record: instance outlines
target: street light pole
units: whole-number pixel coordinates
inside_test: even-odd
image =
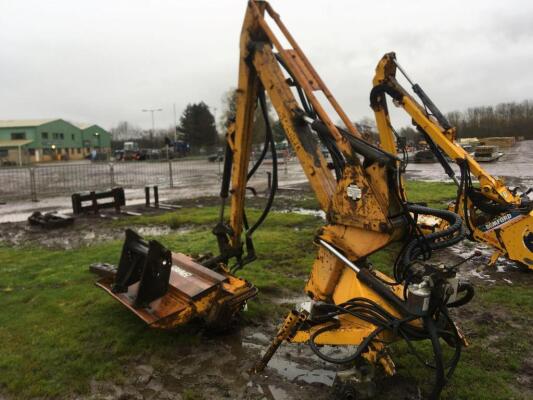
[[[152,127],[150,138],[151,142],[153,142],[154,135],[155,131],[155,123],[154,112],[162,111],[162,108],[157,108],[159,109],[143,109],[142,112],[149,112],[151,113],[151,117]]]
[[[177,142],[177,126],[176,109],[176,105],[174,102],[173,106],[174,122],[174,141]]]

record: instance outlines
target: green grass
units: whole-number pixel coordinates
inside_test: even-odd
[[[467,336],[470,346],[463,350],[460,362],[450,384],[444,390],[442,399],[483,399],[494,400],[507,399],[525,400],[530,398],[531,392],[524,392],[517,381],[518,374],[527,374],[527,371],[522,371],[522,366],[532,353],[530,323],[533,318],[533,309],[531,305],[533,298],[530,288],[524,285],[512,287],[497,285],[489,287],[478,285],[476,295],[471,303],[467,305],[465,311],[473,314],[474,318],[464,318],[460,325]],[[433,379],[431,372],[423,368],[409,352],[403,342],[393,346],[394,359],[400,367],[399,374],[406,377],[418,376],[421,381]],[[428,360],[431,357],[428,344],[420,344],[416,347],[422,350]]]
[[[67,251],[56,251],[40,248],[14,248],[0,247],[0,373],[0,388],[21,398],[40,396],[53,397],[86,391],[91,378],[101,379],[120,378],[123,361],[144,354],[165,357],[184,343],[193,344],[199,339],[186,328],[170,332],[151,329],[92,284],[96,277],[88,272],[89,264],[99,261],[117,263],[121,248],[121,241],[116,241],[77,250]],[[313,258],[313,247],[311,240],[315,228],[320,222],[316,217],[274,212],[256,236],[258,261],[247,266],[240,275],[252,281],[263,292],[256,301],[251,302],[246,319],[256,321],[280,316],[284,309],[269,301],[268,295],[285,295],[302,290]],[[216,241],[209,229],[202,228],[183,235],[168,235],[157,238],[167,247],[187,253],[216,253]],[[199,208],[153,217],[138,217],[133,224],[165,224],[178,218],[182,224],[197,226],[214,223],[218,210]],[[258,216],[257,210],[249,213],[251,221]]]
[[[58,252],[35,248],[22,250],[5,248],[0,249],[0,292],[0,385],[23,398],[38,396],[54,397],[70,392],[86,391],[89,380],[93,377],[100,379],[120,375],[120,365],[124,357],[131,357],[141,352],[162,354],[184,342],[193,343],[196,338],[188,333],[156,331],[143,326],[134,316],[111,303],[111,299],[93,286],[94,277],[90,275],[87,268],[90,263],[102,260],[115,262],[121,245],[117,242],[82,250]]]
[[[183,400],[203,400],[204,398],[204,396],[200,393],[192,389],[185,389],[182,396]]]
[[[76,250],[56,251],[40,248],[0,248],[0,392],[20,398],[44,397],[53,398],[70,396],[87,391],[91,378],[121,380],[124,362],[153,355],[165,361],[181,345],[193,345],[201,340],[190,326],[170,332],[151,329],[93,285],[95,277],[87,271],[90,264],[99,261],[117,263],[121,248],[121,241],[115,241]],[[486,322],[467,318],[462,327],[470,338],[471,346],[465,350],[451,385],[445,391],[442,399],[526,399],[518,390],[516,378],[525,359],[531,357],[530,322],[533,318],[533,296],[530,288],[517,283],[511,287],[500,285],[478,287],[475,299],[467,308],[473,311],[485,310],[495,316]],[[301,294],[316,252],[312,241],[316,228],[323,222],[314,217],[290,213],[274,212],[254,237],[259,259],[243,269],[240,275],[254,283],[261,291],[244,315],[245,323],[279,320],[286,309],[272,300]],[[166,225],[175,228],[186,226],[193,229],[186,234],[157,237],[163,244],[174,250],[192,254],[217,253],[216,241],[209,228],[217,221],[218,207],[193,207],[155,216],[142,216],[111,222],[117,226]],[[428,201],[430,205],[443,207],[454,195],[454,186],[445,184],[408,182],[408,193],[412,201]],[[401,379],[431,379],[431,374],[421,367],[403,344],[399,343],[391,348]],[[397,247],[392,246],[371,256],[371,260],[375,267],[390,274]],[[202,399],[201,392],[182,393],[184,398]],[[250,210],[248,214],[251,222],[258,217],[260,211]],[[304,196],[297,201],[312,206],[313,200]],[[427,345],[420,345],[422,351],[428,351]]]
[[[448,203],[456,197],[457,187],[452,183],[429,182],[413,181],[411,180],[406,182],[407,199],[412,202],[425,202],[431,207],[445,208]]]
[[[457,188],[454,183],[426,182],[407,180],[405,184],[408,200],[412,202],[424,202],[432,207],[445,208],[450,201],[455,199]],[[311,194],[298,196],[290,201],[292,207],[298,207],[308,209],[319,209],[319,205],[315,197]]]
[[[212,206],[206,207],[198,207],[182,209],[172,212],[156,215],[147,215],[135,216],[125,219],[119,219],[110,223],[115,226],[128,226],[133,225],[137,226],[150,225],[167,225],[176,228],[183,226],[207,225],[212,227],[219,219],[219,207]],[[317,219],[306,215],[292,213],[276,212],[271,212],[262,227],[272,228],[281,227],[315,227]],[[248,209],[246,214],[251,224],[259,217],[261,211],[257,209]],[[230,212],[226,209],[226,213]],[[227,213],[225,217],[229,217]]]

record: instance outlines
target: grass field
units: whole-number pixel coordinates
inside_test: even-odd
[[[39,247],[0,247],[0,394],[23,399],[35,397],[55,398],[88,392],[90,379],[121,381],[123,371],[119,366],[142,355],[158,356],[163,361],[175,346],[194,346],[201,338],[187,328],[171,332],[157,331],[149,328],[93,286],[94,276],[88,272],[89,264],[100,261],[117,263],[121,247],[119,240],[67,251],[60,251]],[[459,313],[459,319],[472,344],[465,352],[451,384],[443,395],[443,399],[528,399],[532,388],[520,384],[532,371],[531,324],[533,317],[533,297],[529,286],[518,282],[511,286],[499,283],[478,286],[475,300]],[[244,269],[239,275],[252,281],[260,290],[260,296],[250,303],[243,323],[264,324],[277,323],[285,309],[274,302],[275,298],[300,294],[316,253],[311,239],[322,221],[316,217],[274,211],[255,237],[258,260]],[[109,223],[115,225],[168,225],[174,228],[186,225],[192,230],[185,234],[158,236],[158,240],[169,248],[192,254],[210,251],[216,253],[215,240],[209,229],[217,219],[218,207],[184,208],[176,212],[146,217],[135,217]],[[410,199],[443,207],[454,195],[454,186],[444,184],[411,182],[409,186]],[[393,345],[393,354],[401,379],[407,382],[426,379],[431,376],[408,352],[404,344]],[[372,258],[376,266],[388,271],[394,256],[392,251],[383,251]],[[314,201],[310,198],[295,199],[295,205],[313,207]],[[253,210],[248,214],[253,221],[259,211]]]

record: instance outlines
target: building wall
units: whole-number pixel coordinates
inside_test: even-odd
[[[19,153],[18,148],[10,148],[6,149],[0,149],[0,165],[6,165],[19,166]],[[30,162],[31,158],[27,149],[21,149],[20,157],[22,164],[26,164]]]
[[[52,122],[36,127],[36,137],[34,142],[28,146],[31,148],[52,148],[54,145],[57,149],[74,148],[82,147],[82,137],[81,130],[77,127],[63,120],[57,120]]]
[[[104,129],[97,125],[93,125],[82,130],[82,134],[83,142],[84,147],[89,147],[99,149],[111,149],[111,134]]]
[[[0,140],[4,141],[15,140],[31,140],[35,141],[35,135],[36,127],[15,127],[13,128],[0,128]],[[4,163],[7,162],[15,165],[19,165],[19,153],[18,148],[2,148],[0,152],[0,163]],[[20,157],[23,163],[27,163],[31,161],[31,157],[28,149],[28,145],[22,147]]]
[[[20,128],[16,127],[17,128],[0,128],[0,140],[7,140],[20,139],[35,140],[35,127],[24,127]],[[19,135],[23,135],[23,137],[12,137],[12,134]]]
[[[78,127],[63,120],[56,120],[36,127],[36,140],[28,147],[35,150],[30,150],[33,162],[59,160],[77,160],[82,159],[88,154],[83,149],[82,132]]]
[[[6,140],[21,139],[32,140],[33,142],[23,147],[23,160],[26,162],[38,162],[58,160],[79,160],[84,158],[90,154],[93,149],[103,152],[110,153],[111,145],[111,134],[97,125],[93,125],[83,130],[72,124],[61,119],[59,119],[38,126],[6,128],[0,128],[0,140]],[[14,161],[18,161],[18,151],[13,151],[9,150],[8,157],[3,157],[4,160]]]

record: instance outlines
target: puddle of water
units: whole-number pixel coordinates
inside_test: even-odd
[[[316,368],[309,368],[297,362],[285,359],[281,356],[276,355],[269,361],[268,368],[272,369],[290,381],[301,381],[309,384],[314,383],[320,383],[328,386],[332,386],[335,378],[336,372],[331,370]]]
[[[153,236],[166,235],[172,233],[177,233],[181,231],[178,229],[173,230],[168,226],[143,226],[135,229],[138,234],[142,236]]]
[[[436,254],[435,260],[448,264],[452,264],[457,263],[474,255],[476,251],[482,254],[473,258],[460,266],[458,272],[459,277],[467,279],[472,277],[492,283],[495,282],[494,277],[489,274],[493,272],[502,273],[508,273],[517,270],[518,266],[513,262],[501,256],[493,267],[487,266],[494,250],[486,245],[465,239],[461,242],[441,252]]]
[[[0,206],[0,223],[25,221],[33,212],[38,211],[43,213],[56,211],[62,214],[72,214],[71,202],[71,198],[66,196],[59,197],[44,198],[37,202],[25,201],[25,200],[9,202]],[[145,204],[144,191],[134,190],[126,190],[127,206],[136,206]],[[160,203],[168,202],[169,199],[162,195],[162,191],[160,191]]]
[[[283,210],[280,212],[287,213],[294,213],[304,215],[309,215],[313,216],[318,217],[324,220],[326,219],[326,214],[323,210],[319,210],[300,208],[292,208],[287,210]]]
[[[19,222],[26,221],[33,212],[33,211],[17,212],[4,214],[0,214],[0,223],[15,222]],[[44,212],[56,211],[61,214],[68,214],[73,210],[69,209],[59,209],[56,208],[52,209],[34,209],[46,213]]]
[[[296,306],[306,302],[310,301],[309,297],[303,294],[295,297],[284,297],[272,299],[273,303],[280,305],[283,304],[290,304]]]
[[[5,243],[9,245],[18,246],[22,244],[37,243],[42,246],[67,250],[90,245],[102,242],[124,239],[124,229],[120,228],[111,228],[105,227],[101,229],[86,227],[83,229],[77,229],[57,230],[52,234],[48,231],[38,228],[34,228],[26,226],[18,226],[4,225],[2,230],[0,230],[0,243]],[[181,227],[177,229],[173,229],[168,226],[162,225],[152,225],[134,228],[142,236],[155,237],[165,235],[181,235],[191,232],[192,228],[188,226]]]
[[[307,346],[303,345],[286,344],[287,348],[281,348],[277,351],[269,362],[264,374],[268,376],[268,370],[272,370],[284,378],[291,382],[318,383],[328,386],[332,386],[336,373],[335,369],[326,369],[327,364],[317,359]],[[242,346],[258,353],[257,357],[259,360],[259,352],[263,353],[264,351],[271,342],[272,338],[260,332],[256,332],[245,337],[242,341]]]

